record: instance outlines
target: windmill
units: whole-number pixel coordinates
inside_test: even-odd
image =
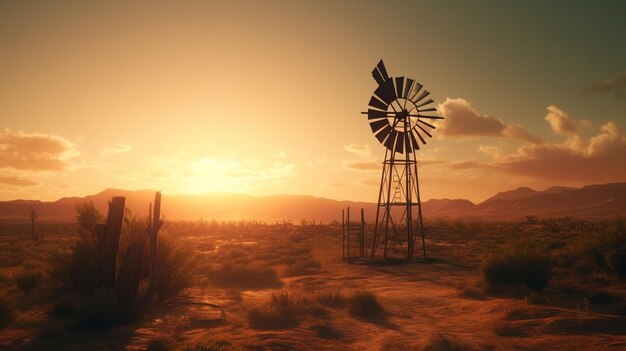
[[[372,131],[379,142],[386,147],[385,157],[383,163],[371,255],[373,257],[380,256],[382,250],[383,258],[401,258],[413,261],[417,235],[419,231],[423,256],[426,257],[423,222],[418,177],[418,164],[416,154],[421,145],[425,145],[435,127],[431,122],[444,117],[432,115],[437,111],[427,90],[414,79],[402,77],[389,77],[382,59],[371,72],[378,85],[369,102],[368,112],[361,112],[367,117]]]

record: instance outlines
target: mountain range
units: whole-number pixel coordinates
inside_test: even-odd
[[[423,202],[422,207],[425,220],[441,219],[462,220],[523,220],[526,215],[532,214],[542,218],[568,216],[591,220],[604,220],[626,215],[626,183],[609,183],[611,184],[589,185],[581,188],[559,187],[552,187],[543,191],[538,191],[525,187],[499,193],[477,204],[465,199],[433,199]],[[256,196],[228,193],[208,193],[197,195],[163,195],[162,211],[166,219],[175,220],[252,220],[275,221],[290,220],[297,223],[303,219],[309,221],[313,220],[327,222],[341,219],[341,210],[349,206],[352,211],[352,218],[356,218],[360,208],[364,208],[366,221],[373,221],[375,217],[376,203],[344,201],[301,195],[286,195]],[[118,189],[108,189],[96,194],[83,197],[68,197],[50,202],[34,200],[0,201],[0,221],[7,222],[26,221],[28,212],[33,206],[38,208],[41,221],[52,222],[75,222],[76,204],[92,201],[99,210],[106,214],[108,201],[114,196],[126,196],[126,205],[136,216],[147,216],[149,203],[154,199],[154,191],[150,190],[131,191]]]

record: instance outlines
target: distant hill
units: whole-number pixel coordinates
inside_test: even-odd
[[[525,187],[499,193],[478,204],[462,199],[434,199],[423,202],[423,214],[426,219],[481,220],[520,220],[530,213],[542,217],[556,217],[569,216],[588,219],[611,219],[618,215],[626,216],[626,183],[612,183],[599,185],[589,185],[581,188],[553,187],[543,191],[538,191]],[[275,221],[290,220],[297,223],[303,219],[327,222],[341,219],[341,209],[351,206],[353,219],[358,217],[358,209],[364,208],[368,222],[374,220],[376,204],[363,202],[341,201],[302,195],[253,196],[228,193],[208,193],[199,195],[163,195],[163,213],[168,219],[177,220],[252,220]],[[102,192],[84,197],[70,197],[51,202],[45,202],[34,200],[17,200],[0,202],[0,221],[21,221],[26,220],[28,210],[34,206],[40,209],[40,220],[50,222],[74,222],[76,204],[91,200],[105,214],[108,201],[114,196],[126,196],[126,206],[137,216],[147,216],[149,202],[153,199],[154,191],[148,190],[131,191],[119,189],[107,189]]]

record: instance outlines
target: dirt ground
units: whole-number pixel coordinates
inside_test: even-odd
[[[189,349],[204,350],[437,350],[626,350],[626,318],[609,306],[591,305],[581,296],[564,293],[553,287],[548,287],[538,303],[528,296],[494,296],[462,297],[462,286],[479,280],[478,260],[481,254],[472,254],[472,240],[466,238],[451,240],[445,236],[433,236],[428,242],[433,260],[402,265],[356,264],[341,261],[341,244],[334,237],[338,233],[336,228],[324,228],[325,235],[312,236],[303,245],[312,245],[312,256],[320,260],[321,268],[290,277],[282,274],[280,287],[247,289],[221,288],[199,275],[194,287],[186,290],[181,296],[163,301],[138,322],[98,331],[75,331],[62,320],[36,316],[37,310],[29,311],[32,322],[8,326],[0,331],[0,349],[49,350],[163,350]],[[273,295],[287,292],[307,313],[297,313],[293,323],[276,327],[260,327],[251,325],[249,311],[256,306],[265,306]],[[329,290],[348,297],[354,291],[373,291],[385,312],[376,318],[355,318],[345,306],[317,306],[315,295]],[[253,236],[239,235],[236,239],[228,238],[229,244],[245,242],[253,252],[257,245],[274,245],[276,240]],[[223,235],[195,235],[185,235],[183,240],[195,242],[209,240],[219,243]],[[299,226],[293,226],[286,234],[300,231]],[[286,266],[278,264],[276,268],[280,274]],[[463,252],[468,260],[457,259]],[[208,261],[212,257],[210,252],[204,256]]]

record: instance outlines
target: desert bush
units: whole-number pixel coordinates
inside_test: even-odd
[[[216,284],[223,287],[256,288],[266,288],[280,286],[281,283],[276,273],[275,269],[252,264],[247,265],[239,264],[229,265],[223,264],[214,271],[214,279]]]
[[[9,324],[14,320],[15,316],[15,312],[16,308],[12,300],[7,296],[0,296],[0,331],[4,327]]]
[[[539,246],[527,243],[516,243],[487,258],[481,265],[480,269],[482,274],[483,282],[490,284],[499,284],[522,283],[531,289],[540,290],[544,289],[552,276],[552,261],[550,256],[546,254]]]
[[[96,208],[92,200],[84,203],[80,203],[76,205],[76,213],[77,211],[76,219],[79,225],[78,230],[80,236],[88,238],[92,240],[97,240],[97,224],[104,222],[104,217]]]
[[[337,289],[333,290],[325,290],[315,293],[315,300],[319,303],[325,306],[340,308],[345,306],[346,302],[346,298],[344,294],[341,289]]]
[[[167,235],[164,235],[159,238],[158,244],[159,276],[157,287],[157,294],[160,298],[164,298],[174,296],[184,289],[193,285],[194,275],[193,277],[194,269],[193,264],[194,252],[190,247]],[[147,260],[146,262],[146,278],[149,271]],[[150,255],[145,255],[146,260]]]
[[[359,318],[370,319],[380,318],[383,314],[384,310],[383,306],[379,303],[378,299],[375,293],[368,291],[356,291],[349,297],[348,302],[348,312],[352,315]]]
[[[573,246],[564,256],[569,259],[564,260],[564,265],[571,265],[575,270],[587,275],[593,272],[605,272],[621,276],[626,278],[626,233],[620,229],[618,223],[615,230],[587,235],[584,240]]]
[[[32,290],[41,284],[43,280],[43,274],[37,271],[31,270],[25,270],[16,274],[14,278],[17,286],[19,290],[23,292],[27,292]]]
[[[272,298],[268,304],[264,306],[254,306],[248,313],[248,320],[252,328],[257,329],[284,329],[293,327],[298,324],[296,317],[295,303],[293,297],[286,293],[281,293],[280,295],[272,294]]]
[[[94,292],[92,296],[80,306],[77,312],[76,319],[79,326],[86,329],[102,329],[110,327],[118,323],[123,320],[116,295],[112,292],[98,289]]]
[[[558,233],[564,230],[568,227],[571,222],[571,218],[567,217],[561,218],[553,218],[551,217],[543,221],[543,223],[545,227],[549,232],[554,233]]]
[[[50,276],[64,289],[78,292],[86,296],[90,296],[97,286],[95,270],[96,264],[96,243],[93,238],[86,236],[81,236],[75,243],[69,251],[59,250],[52,254],[50,269]]]

